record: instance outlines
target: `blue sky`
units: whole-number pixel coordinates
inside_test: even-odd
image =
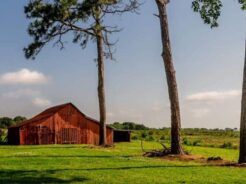
[[[183,127],[206,127],[211,128],[238,127],[240,116],[240,90],[241,90],[245,40],[245,13],[240,8],[236,1],[224,0],[223,12],[219,22],[221,27],[211,30],[208,25],[204,25],[198,14],[193,13],[191,9],[191,0],[173,1],[168,5],[168,10],[172,47],[177,76],[180,98]],[[90,44],[84,51],[77,45],[71,44],[66,36],[68,42],[65,49],[61,51],[51,44],[44,48],[35,61],[26,60],[22,50],[31,40],[27,33],[28,22],[23,12],[23,7],[28,1],[2,0],[0,4],[0,54],[0,103],[0,116],[8,116],[23,115],[30,117],[50,106],[68,102],[72,102],[85,113],[91,117],[98,118],[97,85],[97,69],[94,60],[96,56],[95,44]],[[108,23],[124,28],[122,32],[116,34],[111,38],[119,40],[115,56],[116,61],[106,61],[106,83],[108,123],[116,121],[133,121],[153,127],[170,126],[170,113],[165,74],[161,57],[161,40],[158,19],[152,15],[158,11],[153,1],[145,1],[138,15],[131,14],[106,19]]]

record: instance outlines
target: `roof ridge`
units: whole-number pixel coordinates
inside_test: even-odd
[[[54,106],[47,109],[46,109],[40,113],[33,117],[29,119],[24,121],[21,123],[17,125],[10,126],[9,128],[16,127],[18,127],[31,123],[37,119],[39,120],[42,119],[46,119],[58,112],[60,110],[64,108],[68,105],[72,104],[71,102],[69,103],[67,103],[59,105]],[[46,117],[40,118],[38,117],[43,116],[45,116],[46,114]],[[53,112],[51,111],[54,110]]]
[[[90,120],[98,124],[100,124],[101,123],[97,120],[86,115],[72,103],[70,102],[68,103],[66,103],[59,105],[54,106],[47,109],[46,109],[40,113],[33,117],[29,119],[24,121],[21,123],[17,125],[11,126],[8,128],[15,128],[32,123],[36,121],[40,121],[41,120],[50,118],[51,116],[55,114],[59,111],[66,107],[66,106],[71,105],[82,115],[88,120]],[[112,128],[108,124],[107,127]]]

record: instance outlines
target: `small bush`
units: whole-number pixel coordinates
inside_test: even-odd
[[[141,134],[141,138],[145,139],[147,137],[147,133],[146,132],[142,132]]]
[[[153,131],[149,131],[148,134],[152,136],[154,133]]]
[[[154,141],[155,140],[153,136],[148,136],[146,139],[146,141]]]
[[[198,140],[194,141],[192,145],[195,146],[201,146],[201,140]]]
[[[184,138],[183,140],[183,144],[185,145],[189,145],[187,146],[191,145],[191,143],[188,138]]]
[[[160,140],[165,140],[165,136],[163,134],[160,138]]]
[[[133,140],[138,140],[140,138],[136,135],[135,135],[130,138]]]
[[[223,148],[232,149],[233,148],[233,144],[230,142],[228,142],[223,144],[219,147]]]

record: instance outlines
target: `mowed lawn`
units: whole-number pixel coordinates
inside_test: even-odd
[[[130,143],[124,143],[116,144],[114,148],[104,148],[92,147],[85,145],[57,145],[35,146],[0,146],[0,183],[8,184],[17,183],[86,183],[90,184],[95,183],[101,183],[108,184],[113,183],[126,184],[131,183],[135,184],[160,183],[181,183],[204,184],[208,183],[229,184],[235,183],[236,184],[246,184],[246,168],[223,167],[207,166],[200,163],[192,162],[171,161],[160,159],[143,157],[139,141]],[[214,156],[221,156],[223,159],[237,161],[238,150],[228,149],[197,147],[186,147],[192,154],[201,155],[205,157]],[[144,147],[149,149],[158,148],[159,146],[157,143],[145,142]]]

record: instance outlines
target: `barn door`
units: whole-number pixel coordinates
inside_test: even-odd
[[[78,139],[79,141],[79,129],[77,128],[62,128],[61,132],[61,136],[62,144],[77,144],[79,143]]]
[[[25,144],[32,145],[40,144],[39,143],[39,134],[38,136],[39,131],[39,127],[34,126],[30,126],[26,128],[22,134],[26,136],[24,136],[25,138]]]
[[[44,126],[40,126],[39,135],[39,144],[52,144],[56,143],[54,141],[54,132],[51,131],[48,127]]]

